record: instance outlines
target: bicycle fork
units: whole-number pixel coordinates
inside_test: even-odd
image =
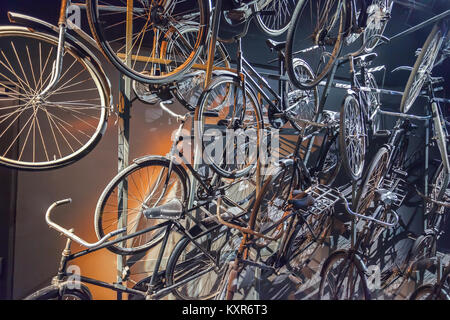
[[[54,89],[60,78],[62,69],[64,52],[65,41],[65,37],[67,26],[67,10],[71,3],[71,0],[62,0],[61,3],[60,14],[58,24],[59,28],[59,32],[57,53],[56,60],[53,62],[51,78],[47,86],[39,93],[38,98],[43,99],[48,92]]]

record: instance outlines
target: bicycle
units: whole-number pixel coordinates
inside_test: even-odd
[[[294,153],[291,158],[284,159],[273,169],[263,185],[252,209],[248,224],[244,227],[225,221],[218,216],[219,222],[228,227],[238,229],[243,235],[242,241],[235,260],[224,280],[220,297],[230,299],[238,292],[237,288],[244,282],[249,283],[249,278],[261,283],[260,277],[248,276],[249,270],[243,271],[246,267],[260,269],[270,274],[277,273],[283,265],[293,272],[298,272],[308,259],[326,238],[329,229],[331,213],[335,203],[338,199],[335,189],[311,181],[320,180],[331,184],[331,180],[325,180],[321,174],[322,170],[330,172],[324,163],[327,153],[332,152],[328,139],[324,137],[323,149],[318,152],[320,155],[319,166],[315,166],[311,171],[307,169],[299,153],[302,142],[306,139],[310,139],[316,133],[305,136],[300,136],[297,141]],[[329,130],[337,123],[331,116],[330,121],[322,124],[307,122],[312,126],[317,126],[322,129]],[[339,166],[336,162],[331,171],[339,170]],[[295,197],[288,201],[291,194]],[[331,174],[332,180],[336,176]]]
[[[293,85],[300,89],[310,89],[318,84],[330,71],[341,51],[344,41],[348,45],[360,38],[363,43],[367,43],[365,51],[370,52],[379,44],[377,36],[382,35],[389,19],[393,1],[389,0],[360,1],[350,0],[321,0],[313,1],[303,0],[298,2],[297,6],[292,17],[292,22],[287,33],[286,56],[286,62],[288,74]],[[298,57],[306,61],[312,66],[315,76],[311,79],[305,79],[299,78],[293,67],[294,57]]]
[[[215,296],[217,289],[214,285],[215,279],[220,279],[227,260],[233,257],[235,249],[236,238],[230,231],[213,221],[205,222],[206,231],[202,230],[197,226],[188,231],[175,219],[182,214],[182,209],[173,204],[159,207],[147,213],[150,220],[156,215],[166,217],[166,221],[159,225],[148,227],[144,229],[110,241],[107,240],[125,232],[127,228],[122,228],[109,233],[94,243],[88,243],[73,233],[73,229],[68,230],[53,222],[50,217],[52,210],[57,207],[71,202],[71,198],[54,202],[46,212],[46,221],[48,225],[68,238],[64,249],[61,254],[61,259],[57,274],[50,285],[27,296],[24,300],[91,300],[92,296],[88,288],[83,283],[87,283],[106,288],[129,295],[129,299],[150,299],[161,298],[171,293],[183,299],[207,299]],[[164,229],[164,235],[163,244],[159,250],[157,261],[151,276],[140,281],[131,288],[126,287],[121,283],[110,283],[71,273],[68,269],[68,263],[75,259],[130,239],[159,228]],[[169,236],[174,226],[183,236],[170,255],[166,270],[160,271],[162,256],[166,248]],[[71,248],[72,240],[87,248],[72,254]],[[127,266],[123,271],[122,282],[129,281],[130,270]],[[194,283],[195,290],[185,291],[188,283]],[[196,281],[203,283],[202,287],[195,286]],[[186,276],[186,272],[193,272]],[[205,285],[210,282],[210,286]]]
[[[204,167],[197,170],[193,167],[189,154],[190,146],[178,150],[179,142],[184,142],[191,137],[183,132],[184,125],[193,115],[192,111],[182,115],[173,112],[166,106],[169,102],[160,102],[160,107],[172,117],[181,123],[173,137],[173,143],[167,156],[145,156],[134,160],[132,164],[117,174],[105,188],[98,200],[95,212],[95,231],[99,239],[119,225],[126,227],[126,233],[133,233],[150,225],[157,225],[166,222],[164,217],[149,219],[145,214],[146,210],[156,209],[164,205],[174,206],[183,212],[183,216],[197,224],[201,224],[201,217],[194,216],[192,212],[200,208],[208,216],[208,211],[201,208],[210,205],[214,205],[218,196],[224,196],[224,202],[245,212],[246,208],[251,205],[255,195],[256,183],[251,173],[256,163],[239,163],[235,161],[231,164],[224,164],[235,173],[232,179],[213,171],[208,173]],[[132,242],[117,243],[107,248],[112,252],[124,255],[144,252],[161,241],[163,234],[161,230],[156,230],[133,238]],[[190,190],[190,181],[188,171],[199,184],[197,190]],[[197,203],[192,208],[188,207],[188,200],[191,193],[195,194]],[[241,147],[247,150],[246,144],[255,144],[254,140],[249,140]],[[217,116],[217,113],[210,111],[209,116]],[[258,110],[254,109],[255,117],[259,117]]]

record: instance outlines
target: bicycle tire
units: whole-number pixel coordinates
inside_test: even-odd
[[[403,93],[400,105],[400,111],[403,113],[407,113],[419,95],[423,85],[425,83],[428,73],[430,73],[442,43],[443,37],[443,31],[439,25],[435,25],[426,40],[416,61],[408,79],[405,89]],[[420,73],[418,69],[422,69]]]
[[[291,23],[288,30],[286,41],[286,48],[285,61],[287,73],[291,82],[298,88],[305,90],[310,89],[318,85],[321,80],[328,74],[332,67],[342,48],[343,32],[346,11],[345,7],[341,2],[338,4],[339,16],[338,28],[336,38],[330,41],[335,41],[333,48],[328,56],[329,59],[326,63],[324,68],[320,72],[314,69],[315,64],[311,63],[308,58],[304,57],[310,51],[306,51],[305,54],[298,56],[296,51],[301,51],[293,48],[295,42],[302,43],[297,39],[295,39],[297,27],[299,30],[300,34],[310,33],[302,28],[298,28],[301,21],[305,20],[301,16],[303,11],[307,6],[310,0],[300,0],[297,5],[291,19]],[[299,57],[308,62],[312,66],[316,76],[310,81],[303,82],[299,80],[295,72],[293,63],[295,57]],[[316,46],[321,43],[317,39],[321,37],[319,30],[312,30],[312,33],[305,39],[314,39],[313,42]],[[330,0],[318,1],[314,3],[322,2],[327,7]],[[328,31],[326,32],[322,30],[323,37],[328,34]],[[331,27],[335,26],[336,20],[331,25]],[[309,47],[314,49],[314,46]],[[315,32],[317,35],[313,36]]]
[[[353,264],[356,271],[356,275],[361,279],[360,282],[361,285],[359,299],[366,300],[370,300],[370,293],[367,287],[367,283],[366,278],[364,271],[358,262],[356,262],[356,258],[349,259],[349,253],[344,250],[338,250],[331,254],[325,261],[322,268],[321,273],[321,278],[319,290],[319,300],[325,300],[325,294],[326,282],[331,268],[336,261],[343,260],[347,263]],[[348,277],[345,275],[344,280]],[[352,298],[356,298],[354,295]],[[333,300],[339,300],[334,298]]]
[[[92,300],[92,296],[91,296],[89,291],[84,291],[80,289],[70,289],[66,287],[62,289],[56,285],[50,285],[31,294],[23,299],[26,300]],[[64,296],[69,297],[73,297],[73,299],[64,299]],[[86,288],[85,286],[85,290],[89,290]]]
[[[339,143],[338,138],[333,138],[333,141],[329,144],[325,154],[322,166],[319,170],[317,175],[319,180],[318,180],[320,184],[325,185],[331,186],[336,179],[341,169],[343,160],[340,158]]]
[[[4,90],[2,101],[6,103],[12,100],[13,105],[0,107],[0,144],[4,147],[0,148],[0,164],[12,168],[26,170],[45,170],[58,168],[71,164],[85,156],[95,148],[106,130],[110,99],[102,71],[97,69],[86,54],[82,52],[68,40],[66,40],[64,50],[63,70],[57,85],[42,98],[36,91],[42,90],[48,82],[52,73],[51,60],[56,57],[58,38],[52,34],[15,26],[2,26],[0,30],[0,36],[5,43],[2,49],[3,55],[0,61],[0,73],[8,80],[8,84],[2,83],[1,86]],[[17,61],[16,68],[9,63]]]
[[[358,180],[361,176],[363,172],[365,160],[366,146],[367,141],[366,134],[366,127],[358,100],[354,95],[350,94],[345,97],[341,106],[340,116],[339,139],[339,145],[340,153],[344,168],[352,180]],[[353,150],[349,150],[350,146],[352,146]]]
[[[173,11],[177,3],[171,0],[169,1],[158,2],[157,6],[147,2],[140,2],[144,7],[138,7],[136,12],[144,12],[144,14],[136,16],[136,19],[144,17],[144,21],[133,22],[139,26],[138,22],[145,23],[138,34],[132,37],[137,39],[131,48],[132,50],[141,36],[140,43],[142,44],[147,31],[149,30],[148,23],[157,25],[162,24],[156,28],[156,35],[147,35],[153,44],[148,57],[155,60],[155,64],[148,59],[146,60],[143,68],[137,67],[135,61],[133,66],[128,66],[125,60],[120,56],[126,56],[126,53],[115,52],[111,45],[113,42],[117,42],[125,37],[109,40],[107,36],[117,33],[127,33],[122,30],[118,32],[105,32],[106,28],[117,27],[126,22],[126,9],[117,10],[116,14],[125,12],[125,16],[118,22],[113,21],[105,22],[100,15],[102,9],[99,4],[99,0],[87,0],[86,4],[88,21],[93,36],[104,55],[120,72],[132,79],[144,83],[165,84],[176,80],[185,72],[190,69],[198,57],[201,48],[205,45],[208,33],[209,9],[207,1],[203,0],[197,0],[198,8],[194,5],[189,9],[197,10],[199,21],[181,20],[184,17],[194,19],[198,18],[191,12],[186,12],[182,15],[178,12],[171,20],[166,17],[168,9]],[[175,34],[177,26],[173,21],[178,21],[178,26],[189,24],[197,25],[199,29],[197,37],[194,42],[194,47],[188,49],[190,54],[185,54],[185,59],[171,71],[166,70],[165,59],[176,61],[170,57],[165,56],[165,50],[167,42],[167,38],[171,37],[168,31],[167,25],[170,25],[175,31],[170,34]],[[109,6],[118,8],[125,3],[122,1],[117,1],[116,6],[109,2]],[[138,56],[141,51],[141,45],[136,52],[131,52],[132,56]],[[106,0],[101,0],[103,6]],[[124,44],[119,49],[125,48]],[[159,74],[154,70],[159,69]],[[102,24],[108,24],[105,28]],[[149,61],[152,66],[148,67]],[[112,19],[111,12],[109,18]],[[140,59],[133,59],[137,61]],[[180,21],[176,20],[177,17]]]
[[[445,180],[445,173],[443,163],[441,162],[436,171],[431,181],[431,189],[428,195],[432,200],[442,201],[442,199],[447,192],[449,181],[449,177],[447,177],[447,182]],[[432,203],[432,204],[427,203],[425,207],[427,227],[429,229],[435,229],[440,230],[438,224],[440,224],[444,218],[445,212],[445,207]],[[443,187],[446,183],[447,187]]]
[[[240,102],[243,97],[241,87],[241,83],[239,78],[235,76],[226,76],[224,75],[213,79],[208,87],[204,91],[199,99],[199,103],[196,109],[194,118],[197,124],[196,133],[199,140],[198,145],[204,148],[201,153],[204,157],[203,161],[210,166],[218,174],[222,177],[236,179],[244,176],[252,171],[255,168],[258,144],[261,140],[260,135],[264,128],[261,108],[256,97],[250,88],[246,85],[246,104],[244,109],[243,101]],[[225,139],[225,148],[223,145],[224,129],[226,138],[230,128],[233,134],[232,139]],[[239,138],[243,135],[245,143],[239,144],[235,137]],[[231,115],[240,113],[239,119],[231,119]],[[220,144],[223,147],[218,149],[218,157],[215,153],[215,147]],[[214,141],[208,145],[205,140],[207,138]],[[249,136],[244,130],[250,130]],[[237,108],[233,107],[235,102],[237,102]],[[216,139],[222,139],[218,144]],[[234,145],[230,149],[231,142]],[[215,115],[210,116],[211,112]],[[228,152],[224,155],[223,151]],[[233,124],[232,128],[228,127]],[[250,99],[251,103],[247,103]]]
[[[268,1],[265,0],[261,1],[257,1],[253,6],[253,12],[264,11],[274,11],[275,19],[272,15],[266,16],[261,16],[259,13],[256,17],[256,22],[260,30],[266,35],[272,37],[276,37],[282,35],[289,27],[292,17],[291,13],[295,10],[296,0],[270,0]],[[283,13],[287,15],[283,20],[281,16]],[[284,9],[281,8],[281,2],[284,2]],[[261,7],[261,2],[264,2],[263,7]]]
[[[204,280],[203,275],[180,287],[175,288],[172,292],[178,298],[184,300],[208,300],[213,299],[217,296],[222,278],[226,269],[226,263],[233,259],[240,242],[240,234],[224,226],[222,226],[195,240],[198,244],[199,239],[205,239],[200,241],[199,245],[206,245],[205,249],[220,262],[218,273],[214,269],[205,275],[211,274],[217,278],[210,286],[210,282]],[[197,273],[202,272],[202,268],[206,268],[209,260],[194,244],[189,252],[188,246],[193,244],[189,238],[185,236],[175,246],[169,258],[166,270],[166,280],[167,286],[176,285],[178,279],[175,278],[182,276],[185,277],[193,276],[192,272]],[[204,232],[199,226],[194,226],[189,232],[192,237],[196,237]],[[193,294],[192,285],[197,290],[207,290],[203,292],[201,296],[198,291]],[[214,227],[214,222],[204,226],[208,229]],[[214,247],[214,242],[219,239],[219,247]],[[183,270],[175,271],[182,266]],[[191,273],[186,275],[184,271]],[[183,258],[188,260],[181,261]],[[226,241],[220,244],[220,241]],[[200,279],[200,283],[196,282]],[[223,252],[224,248],[227,251]],[[183,253],[186,256],[182,257]]]
[[[305,126],[305,123],[300,120],[316,121],[319,113],[319,93],[317,87],[307,90],[300,90],[293,86],[288,82],[286,85],[287,96],[288,102],[287,107],[291,116],[289,120],[291,124],[296,130],[301,132]],[[295,58],[293,63],[293,67],[297,74],[301,74],[308,78],[314,78],[314,73],[310,66],[303,60]],[[294,104],[297,104],[297,108],[291,109]],[[299,118],[298,122],[292,118]],[[299,69],[303,70],[303,73],[300,73]]]
[[[98,200],[95,212],[95,231],[98,238],[100,239],[108,233],[118,228],[118,223],[109,223],[104,225],[103,220],[110,221],[118,218],[118,196],[114,196],[116,189],[126,179],[132,180],[134,187],[129,183],[130,187],[127,194],[127,203],[137,203],[136,208],[132,209],[127,208],[127,232],[115,237],[122,237],[136,231],[132,230],[128,231],[131,227],[140,226],[142,230],[151,225],[146,225],[147,222],[156,225],[167,220],[163,219],[143,219],[143,209],[145,206],[160,205],[161,197],[166,195],[168,189],[163,188],[162,193],[158,198],[154,204],[148,205],[146,204],[156,197],[151,196],[158,191],[160,184],[164,178],[164,174],[171,164],[169,160],[163,157],[151,156],[132,164],[117,174],[111,181],[104,190]],[[173,193],[163,204],[172,199],[179,199],[184,207],[187,203],[189,188],[188,190],[189,181],[185,171],[180,165],[172,164],[172,172],[168,182]],[[157,244],[162,239],[165,228],[159,228],[149,234],[152,236],[146,239],[146,234],[142,235],[145,242],[136,246],[128,240],[124,245],[120,244],[115,244],[106,248],[116,254],[125,255],[134,254],[145,251]],[[154,176],[154,169],[149,176],[149,168],[158,168],[164,169],[157,174],[156,181],[152,182],[153,190],[140,190],[139,188],[150,184],[151,180]],[[136,173],[144,182],[136,182],[132,175]],[[132,220],[133,225],[129,225],[129,216],[135,215],[135,219]],[[135,189],[138,191],[130,198],[130,192]],[[176,177],[175,182],[171,183],[172,177]],[[107,219],[110,213],[114,217]],[[141,169],[146,171],[143,176]],[[112,206],[111,210],[105,210]]]
[[[420,235],[415,241],[411,249],[410,261],[417,261],[421,259],[430,258],[436,255],[436,246],[435,235],[433,231],[429,230],[425,230],[424,234]]]
[[[363,180],[358,190],[353,207],[356,213],[365,214],[371,203],[375,195],[376,189],[381,185],[385,175],[388,164],[389,158],[389,150],[385,147],[381,147],[378,151],[372,160],[370,164]]]
[[[394,1],[388,0],[379,0],[377,1],[372,1],[371,5],[367,6],[368,15],[365,28],[363,34],[363,43],[365,43],[375,35],[382,35],[384,32],[386,27],[389,20],[386,17],[381,16],[385,15],[390,16]],[[372,52],[379,43],[381,41],[378,39],[372,39],[369,45],[366,45],[365,50],[366,54]],[[380,15],[382,20],[377,21],[377,19],[380,19]]]
[[[443,292],[439,291],[439,297],[436,297],[435,294],[434,289],[434,285],[430,284],[425,284],[416,289],[411,295],[409,299],[410,300],[448,300]],[[422,298],[427,298],[425,299]]]
[[[174,87],[172,93],[177,100],[186,108],[191,111],[194,111],[198,103],[198,101],[204,89],[204,85],[206,77],[206,70],[199,72],[193,72],[195,78],[189,77],[191,72],[186,72],[183,77],[174,83]],[[213,67],[212,77],[218,76],[222,73],[220,69],[214,71],[214,67],[229,69],[231,68],[230,59],[225,47],[221,43],[217,42]],[[206,64],[208,55],[208,48],[206,47],[201,50],[197,63]],[[187,84],[191,81],[195,82],[192,84]],[[186,80],[182,79],[187,76]]]
[[[331,215],[321,214],[317,218],[317,216],[310,215],[306,217],[309,227],[305,222],[301,223],[301,219],[297,224],[286,245],[286,268],[298,276],[303,276],[302,271],[303,267],[307,265],[310,261],[309,260],[317,251],[325,241],[331,227]],[[311,230],[318,238],[316,241],[311,235]]]

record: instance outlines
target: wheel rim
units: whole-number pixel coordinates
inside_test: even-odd
[[[343,127],[340,132],[344,134],[343,138],[345,151],[344,153],[346,162],[346,166],[349,170],[352,178],[356,179],[360,177],[364,166],[366,143],[365,125],[362,116],[358,102],[354,97],[350,98],[346,99],[344,107],[344,113],[342,116],[341,114]]]
[[[375,196],[376,190],[381,186],[387,166],[389,155],[387,151],[382,154],[380,158],[367,174],[365,181],[362,186],[362,190],[361,194],[358,198],[358,201],[356,207],[356,211],[361,214],[366,214],[367,209],[369,208]]]
[[[386,27],[393,3],[387,5],[385,0],[380,0],[378,1],[372,1],[372,3],[367,9],[367,18],[366,27],[364,31],[364,42],[370,39],[375,35],[382,35]],[[366,52],[371,52],[377,45],[380,39],[372,39],[365,48]]]
[[[132,26],[132,39],[130,47],[127,52],[126,45],[126,20],[127,16],[126,7],[122,0],[92,0],[90,13],[97,26],[94,30],[102,48],[113,63],[117,66],[126,70],[137,80],[148,83],[161,83],[174,80],[190,67],[191,67],[198,55],[206,36],[206,25],[203,2],[199,0],[190,5],[181,0],[165,1],[135,1],[133,5]],[[182,38],[168,55],[167,46],[168,39],[180,36],[179,28],[187,25],[197,29],[196,40]],[[118,10],[101,10],[104,6]],[[193,47],[189,43],[194,43]]]
[[[234,259],[236,251],[241,241],[241,236],[236,233],[232,234],[225,229],[221,228],[218,235],[212,236],[208,234],[196,240],[199,243],[210,241],[213,242],[205,248],[213,256],[217,259],[219,271],[212,270],[205,274],[198,277],[184,285],[181,286],[176,289],[177,295],[181,298],[186,300],[193,299],[205,300],[214,298],[219,292],[221,282],[228,263]],[[174,275],[171,283],[174,284],[203,271],[215,267],[215,263],[205,257],[198,247],[191,243],[189,243],[180,255],[179,259],[174,271]]]
[[[291,26],[292,29],[289,31],[287,48],[291,59],[298,57],[308,62],[312,69],[315,75],[314,79],[306,79],[307,81],[296,79],[293,70],[289,73],[291,80],[297,86],[305,88],[310,88],[318,84],[326,75],[340,52],[343,29],[344,10],[342,1],[336,0],[317,0],[313,1],[306,1],[303,3],[298,16]],[[287,61],[288,64],[293,62]]]
[[[91,66],[77,55],[73,48],[66,45],[61,76],[55,87],[43,96],[39,94],[51,80],[52,64],[56,57],[57,40],[48,35],[26,31],[2,29],[0,33],[3,44],[0,59],[0,76],[8,81],[0,83],[4,91],[0,100],[0,135],[0,161],[14,167],[33,169],[43,169],[57,167],[69,163],[87,153],[96,143],[103,133],[106,123],[108,101],[97,75]]]
[[[272,36],[276,36],[280,35],[286,31],[289,26],[291,20],[292,14],[295,8],[296,4],[296,0],[258,0],[255,5],[256,11],[274,11],[276,15],[271,15],[265,16],[257,15],[257,19],[264,32]]]
[[[440,29],[434,36],[423,57],[412,79],[407,82],[412,84],[405,90],[404,96],[407,96],[403,104],[402,102],[402,112],[407,113],[411,107],[420,93],[421,89],[427,78],[433,66],[435,60],[439,51],[442,41],[442,34]]]
[[[365,291],[363,281],[357,268],[353,263],[344,256],[336,260],[329,268],[324,276],[325,285],[323,285],[321,297],[322,300],[361,300],[365,299]]]
[[[144,209],[157,207],[176,199],[184,203],[187,196],[185,186],[183,180],[174,169],[168,178],[168,168],[162,165],[154,164],[145,166],[138,166],[126,174],[125,176],[114,182],[112,186],[108,188],[106,195],[100,199],[101,204],[96,215],[96,232],[99,239],[110,232],[122,227],[126,227],[126,232],[115,237],[121,237],[161,223],[168,220],[162,219],[147,219],[144,215]],[[155,244],[161,239],[166,228],[162,227],[125,241],[125,242],[114,245],[111,249],[117,248],[122,251],[137,251],[148,247]],[[122,201],[119,206],[119,197],[122,193],[123,188],[128,188]],[[120,223],[118,218],[123,215],[126,219],[126,224]]]
[[[318,91],[317,87],[307,90],[296,89],[289,81],[286,86],[288,101],[288,105],[289,115],[295,120],[291,120],[291,122],[296,129],[300,131],[305,127],[305,123],[300,120],[314,121],[317,116],[319,106]],[[296,58],[293,64],[296,76],[301,82],[305,82],[309,79],[314,79],[314,74],[310,67],[303,61]]]

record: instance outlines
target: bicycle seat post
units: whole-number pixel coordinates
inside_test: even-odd
[[[63,281],[66,271],[67,263],[71,254],[71,247],[72,239],[68,238],[67,238],[65,247],[61,254],[61,258],[57,274],[57,276],[51,281],[55,283],[53,284],[58,284]],[[68,231],[72,233],[73,233],[74,229],[73,228]]]

